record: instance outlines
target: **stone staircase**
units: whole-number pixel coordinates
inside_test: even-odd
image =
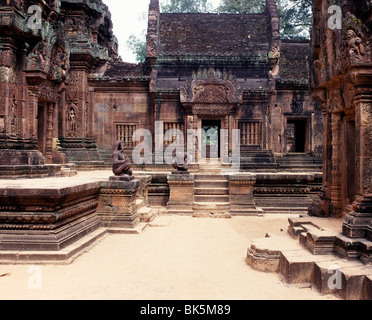
[[[218,217],[231,217],[229,213],[229,199],[228,176],[220,174],[195,174],[194,191],[194,217],[200,217],[209,216]]]
[[[303,216],[303,217],[289,219],[290,225],[288,231],[274,234],[267,234],[265,238],[255,239],[248,250],[247,255],[247,263],[254,269],[265,272],[278,272],[286,283],[296,285],[310,285],[322,294],[334,294],[344,300],[372,300],[372,265],[364,263],[360,256],[352,258],[340,254],[340,247],[350,247],[350,251],[354,252],[353,248],[355,244],[352,242],[341,244],[344,240],[342,234],[336,231],[341,228],[328,228],[323,219]],[[371,252],[372,243],[369,243],[369,252]]]
[[[285,170],[289,172],[301,172],[306,171],[311,172],[322,172],[322,159],[314,158],[308,154],[298,153],[290,153],[276,159],[276,160],[281,170]]]

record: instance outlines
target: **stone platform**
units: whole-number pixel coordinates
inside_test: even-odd
[[[321,185],[322,177],[320,173],[291,173],[283,172],[279,173],[241,172],[240,173],[219,171],[215,170],[211,172],[198,172],[186,174],[164,174],[164,181],[169,189],[169,199],[166,205],[168,214],[190,214],[196,217],[207,217],[230,218],[235,215],[254,215],[270,213],[281,214],[295,213],[306,214]]]
[[[247,250],[247,263],[256,270],[267,272],[276,272],[282,275],[284,281],[290,284],[297,284],[313,286],[322,294],[335,294],[346,300],[372,300],[372,265],[365,264],[359,257],[348,257],[339,254],[341,246],[337,239],[343,237],[341,233],[343,220],[332,218],[325,219],[306,216],[301,217],[288,219],[290,224],[287,232],[282,232],[274,234],[268,234],[263,238],[255,239]]]
[[[24,179],[12,180],[0,180],[0,260],[15,263],[33,261],[68,261],[92,243],[100,238],[108,232],[121,233],[139,233],[154,216],[154,211],[149,207],[147,188],[151,181],[151,176],[141,176],[130,182],[135,188],[124,188],[131,201],[130,205],[124,202],[120,204],[123,210],[130,210],[129,215],[124,212],[124,220],[133,217],[128,224],[105,224],[97,209],[104,207],[102,197],[107,196],[107,192],[111,190],[118,191],[114,188],[118,182],[112,182],[113,188],[110,184],[107,171],[81,172],[77,176],[66,178]],[[118,214],[114,218],[122,219]]]

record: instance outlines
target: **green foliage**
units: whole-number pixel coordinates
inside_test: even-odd
[[[280,20],[280,26],[282,38],[299,38],[308,37],[312,22],[312,14],[311,10],[312,4],[312,0],[276,0],[278,8]],[[259,13],[264,11],[266,6],[266,0],[221,0],[221,5],[217,8],[217,12],[222,13],[240,14]]]
[[[278,9],[279,13],[280,21],[281,32],[282,38],[308,38],[310,34],[310,30],[312,25],[312,0],[277,0]]]
[[[167,3],[161,6],[161,12],[168,13],[205,13],[210,11],[211,9],[210,5],[209,5],[207,0],[167,0]]]
[[[140,38],[132,34],[133,35],[130,35],[127,41],[127,45],[135,55],[136,57],[137,62],[141,63],[145,61],[146,57],[146,43],[144,34],[142,39],[142,37]]]
[[[280,30],[282,38],[308,38],[309,36],[312,23],[312,0],[276,0],[280,19]],[[266,0],[221,0],[221,3],[216,10],[219,13],[243,14],[252,13],[259,13],[265,10],[266,4]],[[207,0],[166,0],[166,3],[161,6],[161,12],[170,13],[194,13],[198,12],[203,13],[213,11]],[[131,35],[127,41],[127,45],[136,56],[137,62],[144,62],[146,58],[146,44],[145,35],[141,38]]]
[[[265,7],[265,1],[263,0],[222,0],[220,5],[218,6],[217,11],[217,12],[222,13],[241,14],[254,13],[259,13],[264,11]]]

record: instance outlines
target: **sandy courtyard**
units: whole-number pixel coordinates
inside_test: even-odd
[[[108,234],[97,244],[69,265],[41,265],[36,268],[28,265],[0,265],[0,275],[8,274],[0,278],[0,300],[9,299],[71,299],[157,300],[219,300],[294,299],[337,299],[333,296],[322,296],[314,289],[305,287],[291,286],[282,283],[278,274],[263,273],[251,269],[245,262],[246,252],[252,239],[264,236],[266,232],[286,230],[288,225],[288,216],[284,215],[276,216],[272,215],[260,217],[235,217],[231,219],[198,219],[190,217],[160,216],[143,232],[137,235],[119,234]]]

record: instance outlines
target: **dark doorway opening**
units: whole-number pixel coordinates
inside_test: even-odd
[[[287,123],[287,152],[290,153],[305,153],[307,149],[307,142],[306,144],[307,136],[307,121],[305,120],[288,120]]]
[[[209,159],[214,158],[220,158],[220,138],[221,120],[202,120],[202,152],[203,158]]]

